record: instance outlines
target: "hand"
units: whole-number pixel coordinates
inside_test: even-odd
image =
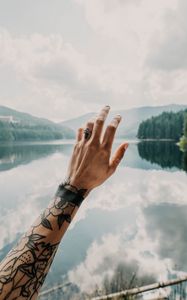
[[[112,147],[116,130],[121,120],[121,115],[116,115],[111,122],[107,127],[102,139],[101,136],[105,120],[109,112],[110,108],[109,106],[105,106],[97,116],[95,120],[91,120],[87,122],[86,127],[90,129],[92,133],[90,138],[87,140],[84,136],[84,128],[79,128],[77,134],[77,138],[76,143],[74,147],[72,156],[69,164],[67,176],[69,179],[69,183],[74,186],[78,189],[87,189],[88,193],[94,188],[100,185],[115,172],[116,169],[124,155],[125,152],[129,144],[125,143],[121,144],[116,151],[113,157],[110,159]]]

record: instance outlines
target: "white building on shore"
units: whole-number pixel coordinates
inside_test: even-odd
[[[0,122],[10,123],[17,124],[15,123],[19,123],[21,122],[13,118],[13,116],[0,116]]]

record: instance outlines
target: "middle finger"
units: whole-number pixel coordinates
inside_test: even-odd
[[[110,108],[110,106],[105,106],[100,112],[96,118],[93,130],[92,136],[92,140],[100,140],[101,135],[104,124],[105,121],[109,112]]]
[[[113,119],[111,123],[107,126],[103,139],[102,143],[106,148],[110,150],[112,147],[113,142],[117,128],[121,120],[121,115],[116,115]]]

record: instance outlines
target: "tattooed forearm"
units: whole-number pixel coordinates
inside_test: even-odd
[[[0,294],[2,295],[1,299],[17,299],[19,296],[19,299],[34,299],[33,296],[37,295],[40,287],[43,283],[48,265],[51,263],[56,252],[58,244],[53,244],[43,242],[44,236],[37,234],[33,234],[29,236],[25,236],[17,247],[10,252],[6,260],[2,263],[0,271]]]
[[[78,208],[77,199],[76,194],[70,193],[61,189],[56,195],[55,199],[50,204],[22,238],[15,247],[8,254],[4,260],[0,263],[0,300],[11,299],[36,299],[40,288],[42,285],[47,274],[56,252],[61,239]]]

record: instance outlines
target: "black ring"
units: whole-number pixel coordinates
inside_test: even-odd
[[[88,128],[87,127],[84,131],[84,135],[85,139],[89,139],[91,136],[91,130]]]

